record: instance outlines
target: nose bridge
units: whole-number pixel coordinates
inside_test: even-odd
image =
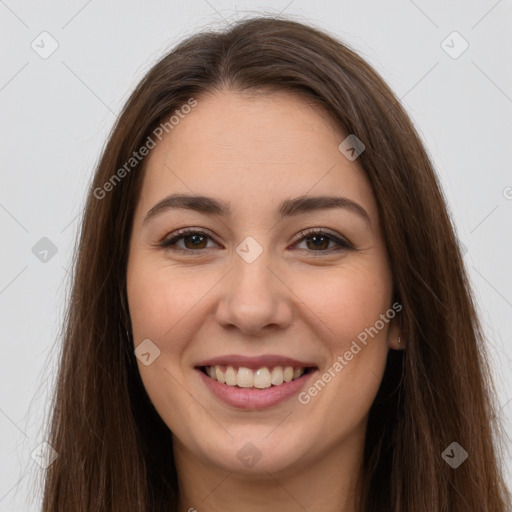
[[[288,303],[283,285],[276,276],[277,272],[274,266],[272,255],[270,250],[264,248],[250,236],[237,247],[233,257],[233,267],[225,284],[217,311],[217,321],[225,326],[230,324],[235,325],[244,332],[255,332],[269,325],[284,327],[291,317],[290,307]]]

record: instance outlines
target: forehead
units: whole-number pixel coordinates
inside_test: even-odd
[[[263,207],[270,208],[285,198],[304,195],[344,195],[363,204],[371,217],[376,215],[376,207],[370,185],[364,171],[357,161],[350,161],[339,151],[338,146],[347,136],[320,107],[301,97],[285,92],[274,92],[263,94],[243,94],[231,91],[219,91],[197,98],[197,105],[186,114],[182,114],[176,123],[149,154],[140,199],[140,207],[146,211],[157,201],[173,192],[209,195],[229,202],[237,212],[261,212]]]

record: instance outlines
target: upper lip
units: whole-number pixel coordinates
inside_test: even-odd
[[[296,368],[316,367],[315,363],[311,362],[301,361],[288,357],[276,355],[264,355],[255,357],[251,357],[240,355],[224,355],[201,361],[195,365],[196,367],[213,366],[226,366],[243,367],[251,369],[257,369],[265,367],[270,367],[281,366],[285,367],[290,366]]]

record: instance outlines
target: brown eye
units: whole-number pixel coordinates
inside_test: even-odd
[[[189,249],[200,248],[198,249],[206,248],[204,243],[206,239],[207,238],[202,235],[198,234],[191,234],[193,235],[188,235],[181,237],[184,241],[184,245]],[[190,245],[187,244],[187,242],[190,242]]]
[[[161,248],[186,252],[191,252],[198,250],[207,249],[207,240],[212,237],[203,231],[188,229],[184,229],[179,231],[177,235],[164,240],[159,244]],[[184,246],[178,246],[177,243],[182,241]]]
[[[331,233],[324,230],[312,230],[308,231],[303,231],[299,234],[304,235],[297,243],[305,241],[308,250],[312,252],[328,252],[342,250],[348,250],[353,249],[353,246],[347,241]],[[338,246],[329,248],[331,242]]]
[[[330,241],[330,238],[326,236],[320,235],[312,235],[314,236],[307,237],[306,240],[307,242],[311,242],[310,244],[308,243],[308,248],[315,249],[327,249],[329,245]]]
[[[170,250],[188,253],[201,251],[208,248],[208,239],[213,240],[209,234],[203,231],[188,228],[177,231],[179,232],[159,243],[160,247]],[[302,238],[294,245],[305,241],[307,251],[321,253],[353,249],[353,246],[347,241],[331,233],[324,230],[301,231]],[[178,245],[183,239],[183,245]],[[334,243],[334,247],[329,246]]]

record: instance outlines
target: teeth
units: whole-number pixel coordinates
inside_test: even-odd
[[[254,374],[254,387],[261,389],[269,388],[271,384],[271,374],[267,367],[261,368],[257,370]]]
[[[237,385],[237,373],[232,366],[228,366],[226,370],[225,376],[226,378],[225,383],[228,385],[233,386]]]
[[[218,366],[215,367],[216,380],[221,383],[225,383],[225,372]]]
[[[221,383],[231,386],[237,386],[243,388],[252,388],[265,389],[286,383],[301,377],[305,373],[305,368],[294,368],[290,366],[285,367],[277,366],[271,369],[264,367],[254,370],[244,367],[237,368],[232,366],[223,367],[218,365],[205,368],[207,375]]]
[[[282,367],[278,366],[278,367],[273,368],[271,376],[271,384],[275,385],[279,385],[283,383],[283,371]]]
[[[240,387],[248,388],[253,387],[254,377],[252,370],[248,369],[249,368],[240,367],[238,370],[237,381],[237,385]]]

